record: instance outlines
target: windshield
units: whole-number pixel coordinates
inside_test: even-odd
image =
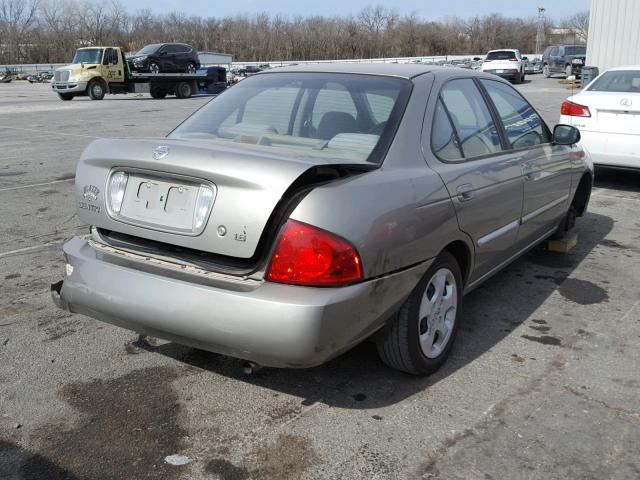
[[[586,46],[568,46],[566,47],[565,48],[565,55],[586,55]]]
[[[72,63],[75,64],[85,63],[86,64],[97,64],[101,63],[102,59],[102,55],[103,49],[98,48],[94,49],[87,49],[77,50]]]
[[[488,53],[486,59],[489,60],[516,60],[516,53],[513,51],[494,51]]]
[[[284,155],[320,157],[358,162],[365,161],[380,163],[404,111],[412,86],[410,81],[398,78],[369,75],[314,73],[272,73],[253,76],[235,86],[213,100],[187,120],[171,134],[171,138],[198,138],[224,143],[237,143],[248,144],[267,151]]]
[[[640,93],[640,70],[618,70],[602,73],[588,89],[589,91],[606,92],[633,93]]]
[[[143,47],[139,52],[138,50],[137,55],[149,55],[154,53],[163,45],[159,44],[153,44]]]

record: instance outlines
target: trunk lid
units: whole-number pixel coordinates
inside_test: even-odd
[[[586,91],[575,97],[575,102],[589,107],[592,116],[585,130],[606,133],[618,133],[634,135],[640,135],[640,94],[636,93],[601,92],[593,92],[593,93]]]
[[[311,157],[293,158],[272,155],[245,145],[240,147],[215,145],[208,141],[155,139],[141,140],[105,140],[94,141],[84,152],[77,167],[76,186],[80,218],[87,223],[102,229],[167,244],[235,258],[248,259],[254,256],[264,230],[281,199],[299,177],[311,168],[331,161]],[[108,181],[115,172],[124,172],[128,177],[120,211],[116,214],[110,206]],[[193,214],[202,188],[209,188],[214,195],[203,225],[198,229]]]

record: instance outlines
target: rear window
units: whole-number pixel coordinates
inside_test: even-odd
[[[229,144],[243,144],[277,154],[304,157],[322,157],[332,161],[347,161],[380,163],[400,121],[410,94],[412,83],[408,80],[390,77],[367,75],[315,73],[270,73],[249,77],[214,99],[188,119],[171,134],[171,138],[194,138]]]
[[[599,76],[595,81],[588,89],[590,91],[628,93],[640,93],[640,70],[619,70],[606,72]]]
[[[565,48],[565,55],[572,55],[570,56],[577,55],[586,55],[586,47],[584,46],[568,46],[566,47]]]
[[[489,60],[515,60],[516,58],[516,53],[512,51],[492,51],[487,54],[486,59]]]

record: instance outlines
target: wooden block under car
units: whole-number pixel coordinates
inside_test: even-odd
[[[550,251],[562,253],[566,253],[568,252],[577,245],[577,234],[573,232],[567,232],[562,238],[549,240],[547,242],[547,249]]]

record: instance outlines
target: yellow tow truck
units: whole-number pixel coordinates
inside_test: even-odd
[[[88,96],[93,100],[102,100],[106,94],[148,93],[154,98],[163,98],[169,95],[174,95],[178,98],[187,98],[196,93],[200,85],[206,85],[207,79],[207,73],[141,73],[131,72],[123,51],[118,47],[85,47],[77,49],[71,64],[56,69],[51,84],[52,88],[62,100],[68,101],[77,96]]]

